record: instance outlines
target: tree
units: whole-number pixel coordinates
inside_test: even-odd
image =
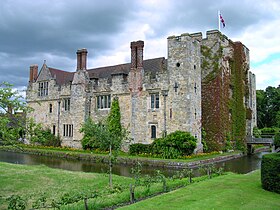
[[[103,122],[94,123],[92,119],[88,118],[82,126],[80,132],[84,132],[84,136],[82,140],[82,144],[84,149],[91,148],[89,149],[99,148],[103,150],[109,151],[109,186],[112,187],[112,171],[113,163],[116,159],[119,151],[120,151],[122,142],[126,135],[126,130],[122,128],[121,123],[120,107],[119,106],[118,98],[114,98],[111,107],[110,112],[106,120]]]
[[[25,114],[28,109],[22,97],[18,92],[18,91],[13,90],[13,85],[10,84],[6,82],[2,82],[0,85],[0,143],[5,144],[12,144],[18,141],[19,138],[23,135],[25,128]]]
[[[119,151],[121,146],[122,141],[124,137],[121,124],[121,119],[119,103],[118,98],[115,97],[113,100],[108,118],[107,119],[107,124],[109,133],[112,135],[112,138],[110,138],[109,147],[109,179],[110,187],[112,187],[112,161],[114,161],[118,154]],[[112,155],[112,149],[115,151],[114,155]]]
[[[269,86],[264,90],[257,90],[256,94],[257,102],[257,106],[258,126],[259,128],[270,127],[279,127],[280,125],[280,84],[277,88]]]

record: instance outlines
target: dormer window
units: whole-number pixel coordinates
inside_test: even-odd
[[[38,95],[39,96],[47,96],[48,94],[48,82],[39,82]]]

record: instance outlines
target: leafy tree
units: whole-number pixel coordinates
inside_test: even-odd
[[[82,140],[82,144],[84,149],[91,148],[89,149],[100,148],[101,150],[108,151],[109,149],[109,184],[112,188],[112,172],[113,162],[115,161],[119,151],[120,151],[122,142],[126,135],[126,130],[122,128],[120,120],[121,120],[120,110],[119,105],[118,99],[115,97],[112,103],[110,112],[107,118],[104,123],[100,122],[94,123],[92,119],[88,118],[82,126],[80,131],[84,133],[84,136]]]
[[[25,127],[25,114],[28,109],[26,106],[26,104],[23,100],[22,95],[21,97],[18,91],[13,90],[13,85],[10,84],[6,82],[2,82],[0,85],[0,143],[5,144],[12,144],[18,141],[19,138],[23,136]]]
[[[259,128],[270,127],[280,127],[280,84],[277,88],[269,86],[264,90],[258,90],[256,91],[257,105],[257,120],[258,126]]]

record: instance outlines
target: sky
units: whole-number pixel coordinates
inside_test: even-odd
[[[167,57],[167,37],[173,35],[179,35],[183,33],[189,33],[202,32],[204,36],[208,30],[218,29],[218,10],[220,10],[226,25],[225,28],[221,28],[221,32],[234,41],[240,41],[250,49],[250,69],[256,76],[257,89],[264,89],[269,86],[277,87],[280,83],[280,39],[279,35],[280,25],[280,0],[238,0],[232,1],[222,0],[120,0],[1,0],[0,11],[0,82],[7,81],[24,94],[29,80],[29,67],[33,64],[38,64],[40,69],[45,61],[49,67],[70,71],[76,71],[76,49],[87,48],[88,52],[88,68],[120,64],[130,62],[130,42],[140,40],[145,41],[144,54],[144,59]]]

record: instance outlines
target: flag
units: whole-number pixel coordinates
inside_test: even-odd
[[[225,25],[225,22],[221,14],[219,14],[220,20],[221,24],[222,23],[224,29]]]

